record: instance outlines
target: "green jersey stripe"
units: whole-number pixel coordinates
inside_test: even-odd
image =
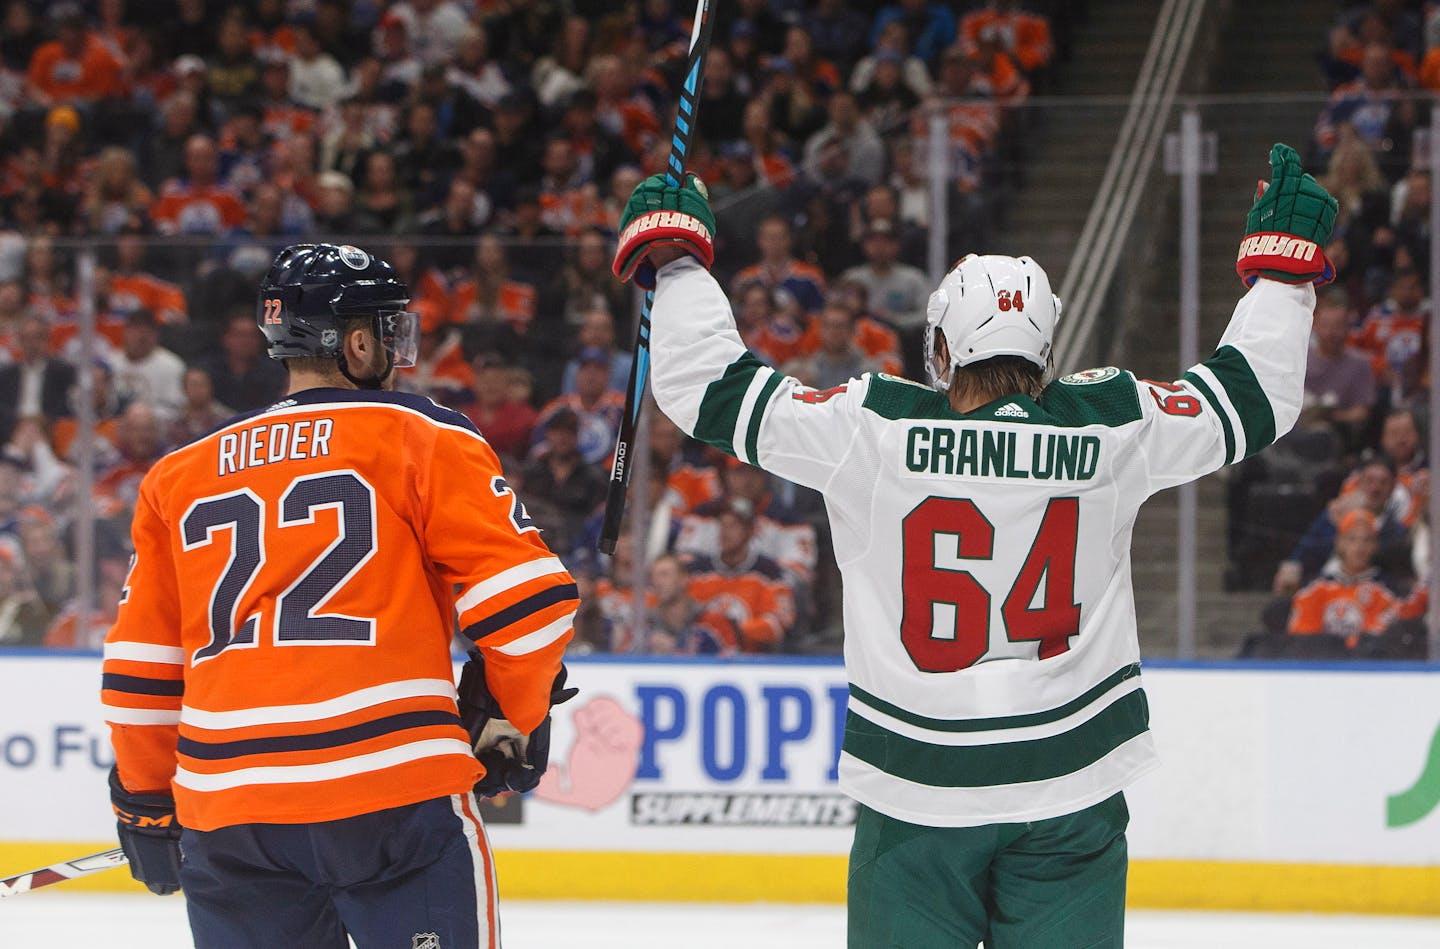
[[[761,424],[771,398],[784,377],[778,372],[771,372],[760,391],[752,407],[746,433],[745,444],[746,458],[751,464],[759,465],[757,450]]]
[[[1220,347],[1212,357],[1204,363],[1220,383],[1242,422],[1246,441],[1245,456],[1249,457],[1273,442],[1276,437],[1274,412],[1264,390],[1245,357],[1239,350],[1229,345]]]
[[[1193,371],[1188,371],[1181,377],[1199,391],[1221,422],[1225,446],[1225,465],[1232,464],[1236,459],[1236,450],[1235,435],[1229,414],[1220,402],[1211,387]]]
[[[745,395],[756,372],[766,367],[754,356],[747,351],[728,366],[722,376],[708,385],[700,404],[694,434],[696,438],[731,455],[735,454],[733,442],[738,417]]]
[[[843,751],[855,758],[896,778],[931,787],[986,787],[1044,781],[1069,775],[1096,762],[1124,743],[1148,730],[1148,705],[1143,691],[1136,689],[1084,723],[1060,734],[1040,739],[975,746],[946,746],[919,741],[890,731],[848,711]]]
[[[955,733],[1004,730],[1047,724],[1067,717],[1088,706],[1123,682],[1140,675],[1139,663],[1133,663],[1118,670],[1075,699],[1051,710],[1012,716],[955,720],[930,718],[913,713],[877,697],[853,684],[849,686],[851,698],[898,721],[934,731]]]

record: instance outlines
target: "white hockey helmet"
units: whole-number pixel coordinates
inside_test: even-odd
[[[1045,370],[1049,367],[1054,331],[1061,309],[1060,299],[1053,294],[1046,272],[1031,258],[994,255],[981,256],[972,254],[961,259],[929,297],[924,342],[925,366],[929,383],[941,391],[948,390],[954,368],[998,356],[1021,356]],[[942,378],[935,367],[935,330],[943,331],[949,351],[949,364]]]

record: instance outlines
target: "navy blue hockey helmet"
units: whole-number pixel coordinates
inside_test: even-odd
[[[417,353],[419,322],[417,314],[405,310],[411,295],[390,264],[353,245],[295,244],[280,251],[263,279],[257,304],[257,320],[267,340],[269,357],[277,359],[315,357],[339,359],[342,355],[342,337],[347,322],[356,317],[372,317],[374,334],[390,357],[392,368],[413,367]]]

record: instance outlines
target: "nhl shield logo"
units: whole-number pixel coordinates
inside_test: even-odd
[[[411,949],[442,949],[438,935],[432,931],[427,933],[417,933],[412,936],[412,944]]]
[[[321,338],[322,346],[329,348],[337,347],[339,340],[339,336],[338,331],[332,328],[328,328],[322,331]]]

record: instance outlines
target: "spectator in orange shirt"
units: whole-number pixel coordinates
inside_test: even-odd
[[[56,39],[38,46],[31,59],[27,73],[29,97],[36,105],[47,108],[65,103],[87,108],[101,100],[122,95],[122,64],[108,46],[86,28],[84,16],[77,4],[63,3],[52,8],[51,16],[56,28]]]
[[[988,0],[984,9],[969,12],[961,18],[959,30],[962,42],[975,49],[987,43],[1010,56],[1026,73],[1031,74],[1049,65],[1054,51],[1049,22],[1046,17],[1021,10],[1017,0]]]
[[[781,370],[787,375],[793,376],[806,386],[822,390],[843,385],[847,380],[858,377],[864,373],[882,371],[880,362],[867,355],[855,343],[857,323],[855,312],[841,302],[826,303],[806,334],[806,354],[786,364]],[[814,349],[809,349],[813,337]]]
[[[1367,510],[1353,510],[1341,519],[1335,542],[1335,554],[1326,564],[1319,577],[1295,595],[1288,630],[1291,635],[1331,635],[1343,638],[1347,647],[1353,649],[1362,635],[1381,635],[1394,619],[1402,601],[1385,581],[1373,563],[1379,545],[1375,517]]]
[[[1415,268],[1404,268],[1394,271],[1386,299],[1372,308],[1350,338],[1351,345],[1369,354],[1377,382],[1392,389],[1392,404],[1402,404],[1404,396],[1417,385],[1423,367],[1419,365],[1426,319],[1426,289],[1423,275]]]
[[[795,605],[790,582],[784,570],[770,558],[753,552],[752,539],[755,527],[755,513],[750,504],[736,500],[718,514],[718,555],[714,558],[697,557],[691,561],[692,577],[688,590],[704,612],[714,612],[726,616],[739,632],[739,642],[727,643],[745,652],[782,652],[786,637],[795,624]]]
[[[473,267],[456,283],[454,293],[454,310],[458,322],[469,324],[499,324],[506,327],[517,336],[525,336],[535,315],[537,296],[536,288],[528,283],[511,278],[507,249],[495,234],[484,234],[476,242]]]
[[[218,183],[219,158],[215,142],[207,135],[193,135],[186,142],[184,154],[185,176],[183,180],[167,182],[151,210],[152,217],[161,233],[174,234],[221,236],[243,225],[247,217],[246,207],[238,195]]]
[[[132,228],[116,237],[116,267],[109,277],[106,303],[109,310],[116,314],[123,316],[139,309],[150,310],[161,324],[176,325],[188,322],[188,306],[183,292],[178,285],[159,277],[148,270],[146,264],[148,242],[145,236]]]

